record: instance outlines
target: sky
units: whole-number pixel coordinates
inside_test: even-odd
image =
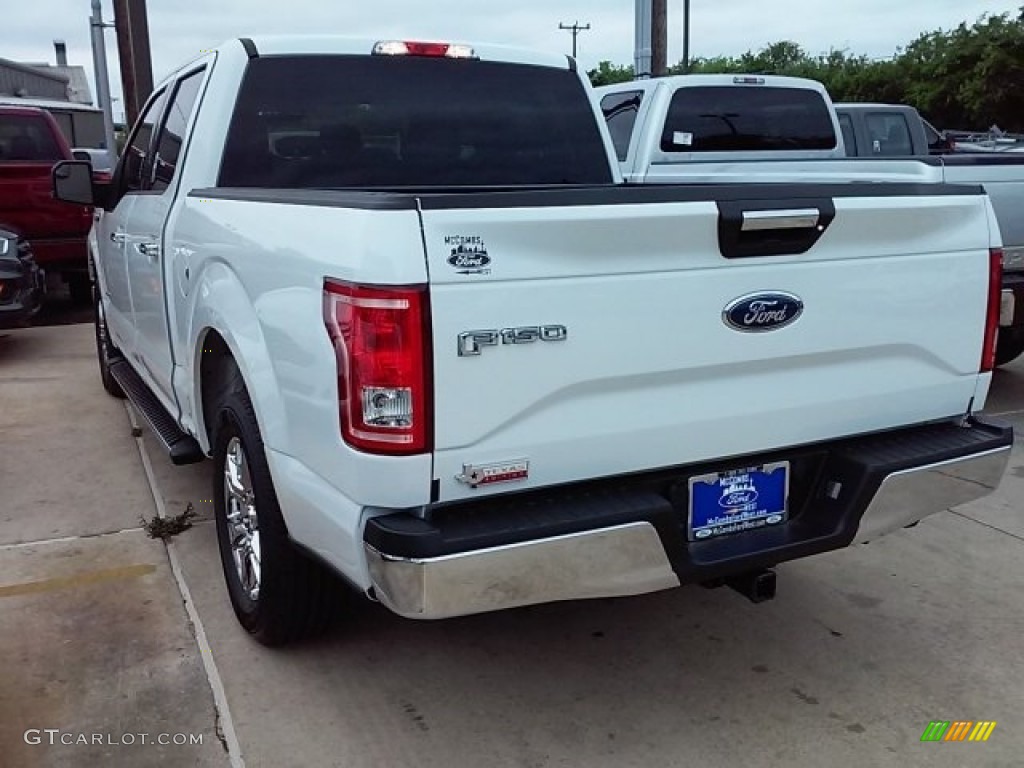
[[[457,0],[374,0],[365,3],[348,0],[148,0],[149,28],[155,81],[202,50],[239,36],[274,33],[335,33],[372,37],[502,43],[567,53],[571,51],[571,33],[559,29],[559,24],[590,24],[591,29],[580,33],[578,55],[581,65],[590,70],[602,59],[625,65],[633,62],[635,5],[631,0],[519,0],[500,2]],[[921,33],[973,21],[984,14],[1017,13],[1024,0],[691,0],[691,56],[735,55],[781,40],[793,40],[813,54],[837,48],[877,58],[889,57]],[[40,0],[4,4],[0,58],[26,62],[54,62],[53,39],[67,41],[69,63],[85,65],[95,92],[88,22],[92,0]],[[669,0],[669,63],[681,59],[683,0]],[[121,95],[114,30],[105,32],[111,85],[115,97]],[[113,20],[113,0],[101,0],[105,21]],[[115,101],[115,119],[123,114],[120,101]]]

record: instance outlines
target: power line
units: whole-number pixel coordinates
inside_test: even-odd
[[[558,28],[561,30],[571,31],[572,37],[572,56],[575,60],[577,56],[577,38],[580,32],[591,30],[591,25],[588,23],[581,26],[576,20],[572,25],[568,25],[560,23]]]

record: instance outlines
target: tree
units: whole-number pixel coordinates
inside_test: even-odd
[[[622,82],[627,82],[634,79],[634,68],[631,66],[622,66],[614,65],[608,61],[601,61],[595,69],[589,71],[588,75],[592,84],[596,87],[606,85]]]
[[[718,56],[693,60],[690,73],[737,73],[789,75],[814,79],[824,83],[835,101],[875,101],[887,103],[910,103],[940,127],[985,129],[994,123],[1009,131],[1024,131],[1024,5],[1018,15],[983,16],[970,26],[965,23],[952,30],[926,32],[888,60],[874,60],[839,49],[813,57],[793,41],[782,41],[737,57]],[[632,80],[632,67],[620,67],[606,61],[589,73],[595,85]],[[669,74],[683,73],[682,63],[669,68]]]

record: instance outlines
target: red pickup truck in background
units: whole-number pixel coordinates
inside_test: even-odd
[[[0,228],[14,232],[30,242],[37,262],[50,275],[61,275],[69,285],[73,301],[84,303],[91,301],[87,256],[87,238],[92,222],[92,208],[70,205],[53,199],[50,186],[51,167],[58,161],[72,159],[72,153],[52,116],[39,108],[0,106]]]

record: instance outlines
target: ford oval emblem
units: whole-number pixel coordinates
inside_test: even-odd
[[[719,500],[719,506],[725,509],[734,509],[744,507],[756,503],[759,495],[756,489],[752,488],[745,488],[739,490],[727,491]]]
[[[447,260],[450,265],[457,268],[480,269],[486,267],[491,263],[491,259],[485,251],[468,251],[454,252]]]
[[[803,313],[804,305],[801,299],[795,295],[783,292],[763,292],[742,296],[729,303],[722,312],[723,323],[736,330],[743,332],[765,332],[780,329],[795,322]]]

